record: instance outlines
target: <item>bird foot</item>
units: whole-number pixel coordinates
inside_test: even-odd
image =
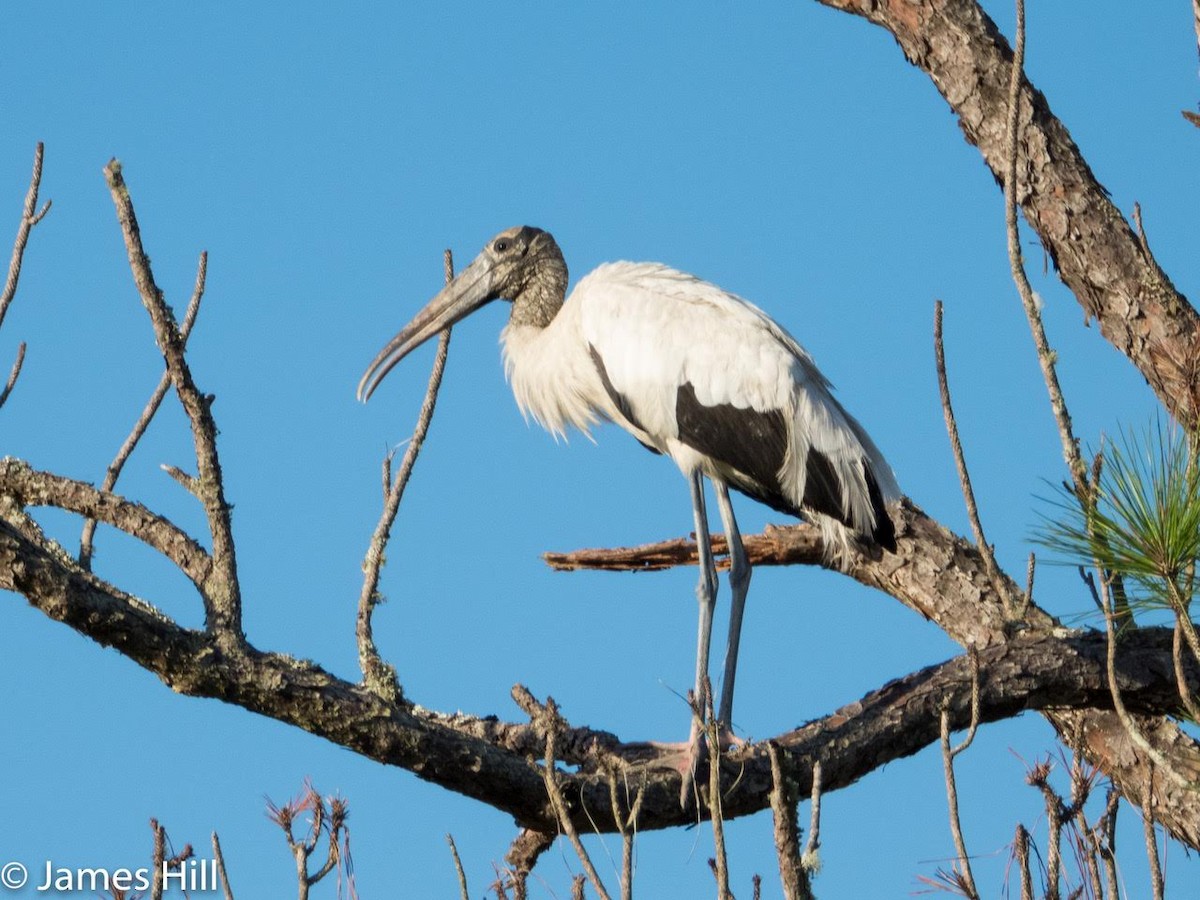
[[[701,802],[695,788],[696,775],[708,756],[709,744],[698,720],[693,720],[691,733],[687,742],[650,742],[650,746],[658,751],[660,764],[681,773],[680,807],[686,809],[690,798],[695,797],[697,808]],[[717,732],[717,741],[719,752],[746,745],[746,741],[736,736],[728,726],[720,722]]]

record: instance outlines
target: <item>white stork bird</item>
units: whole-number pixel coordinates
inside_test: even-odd
[[[700,608],[695,697],[702,710],[718,575],[711,552],[702,478],[712,481],[729,544],[732,603],[719,721],[726,736],[731,723],[735,673],[743,609],[751,572],[729,498],[730,486],[776,509],[820,525],[829,561],[837,561],[855,540],[895,551],[895,531],[885,506],[900,495],[890,467],[863,428],[832,395],[831,386],[799,343],[756,306],[711,284],[660,264],[620,262],[602,265],[581,280],[567,300],[568,269],[552,235],[526,225],[501,232],[384,347],[366,371],[358,387],[358,398],[366,402],[388,372],[416,347],[493,299],[512,301],[511,317],[501,336],[506,371],[521,411],[558,436],[571,425],[585,433],[600,419],[616,422],[650,450],[671,457],[689,481],[700,562]],[[691,742],[693,760],[698,736],[694,721]]]

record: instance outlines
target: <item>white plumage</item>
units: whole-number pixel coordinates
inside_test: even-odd
[[[828,560],[835,564],[857,543],[895,550],[895,533],[885,506],[901,496],[891,469],[862,427],[833,397],[830,385],[800,344],[756,306],[711,284],[660,264],[620,262],[602,265],[584,278],[566,299],[567,269],[554,238],[539,229],[521,227],[502,232],[380,352],[361,380],[358,394],[365,400],[394,364],[419,344],[494,298],[513,301],[512,315],[501,336],[505,369],[520,409],[557,437],[574,428],[586,433],[600,420],[613,420],[649,448],[673,459],[690,483],[701,564],[701,613],[697,658],[697,699],[706,673],[717,574],[711,558],[701,476],[713,482],[730,547],[733,602],[722,699],[718,715],[723,727],[729,727],[741,616],[750,571],[728,496],[729,485],[782,511],[808,518],[821,526]]]

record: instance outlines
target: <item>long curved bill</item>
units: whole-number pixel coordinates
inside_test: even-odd
[[[492,261],[482,253],[419,311],[416,315],[380,352],[367,369],[358,385],[357,396],[360,401],[366,402],[390,370],[412,351],[426,341],[498,296],[494,291],[495,278]]]

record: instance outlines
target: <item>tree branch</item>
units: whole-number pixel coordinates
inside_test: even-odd
[[[544,735],[532,726],[464,715],[446,715],[383,699],[366,687],[337,678],[315,664],[245,646],[229,653],[213,633],[184,629],[157,610],[83,570],[75,559],[43,538],[18,508],[0,508],[0,587],[20,593],[45,614],[126,655],[181,694],[216,698],[301,728],[379,762],[410,770],[420,777],[510,813],[523,827],[550,834],[558,827],[539,774],[527,764],[527,756],[545,753]],[[773,739],[788,770],[799,778],[798,792],[812,789],[804,776],[820,758],[824,791],[840,790],[888,761],[909,755],[938,740],[938,715],[945,697],[951,728],[969,725],[972,663],[964,657],[901,678],[827,717]],[[979,651],[980,722],[995,721],[1027,709],[1107,707],[1112,701],[1105,676],[1105,641],[1099,633],[1020,638]],[[615,831],[616,823],[588,817],[587,810],[605,808],[610,796],[606,767],[614,755],[647,773],[638,830],[693,824],[696,813],[679,807],[680,776],[653,747],[582,728],[568,728],[558,737],[558,757],[580,771],[560,773],[560,788],[570,798],[573,823],[580,829]],[[1169,629],[1141,629],[1122,642],[1116,668],[1125,702],[1134,711],[1168,710],[1178,703]],[[726,820],[767,809],[773,784],[765,745],[756,744],[722,756],[723,782],[732,786],[721,799]],[[1200,666],[1189,659],[1188,682],[1200,688]],[[1195,847],[1193,832],[1181,827],[1181,835]]]
[[[1026,219],[1037,234],[1088,317],[1095,317],[1105,338],[1134,363],[1171,414],[1193,432],[1200,426],[1200,317],[1148,253],[1098,181],[1062,123],[1051,112],[1045,97],[1022,77],[1019,130],[1025,163],[1017,194]],[[867,4],[854,0],[819,0],[823,5],[858,15],[891,32],[910,62],[926,72],[958,118],[966,139],[978,148],[1000,185],[1006,180],[1006,109],[1013,54],[1006,40],[975,0],[883,0]]]
[[[155,282],[148,257],[144,251],[134,207],[118,161],[113,159],[105,166],[104,171],[122,230],[134,281],[154,328],[157,343],[162,353],[173,384],[191,426],[198,468],[196,493],[204,508],[212,539],[212,567],[201,589],[205,606],[206,626],[232,647],[244,642],[241,626],[241,599],[229,505],[226,501],[217,445],[217,428],[211,412],[213,397],[204,395],[197,388],[186,360],[184,337],[172,311]]]

